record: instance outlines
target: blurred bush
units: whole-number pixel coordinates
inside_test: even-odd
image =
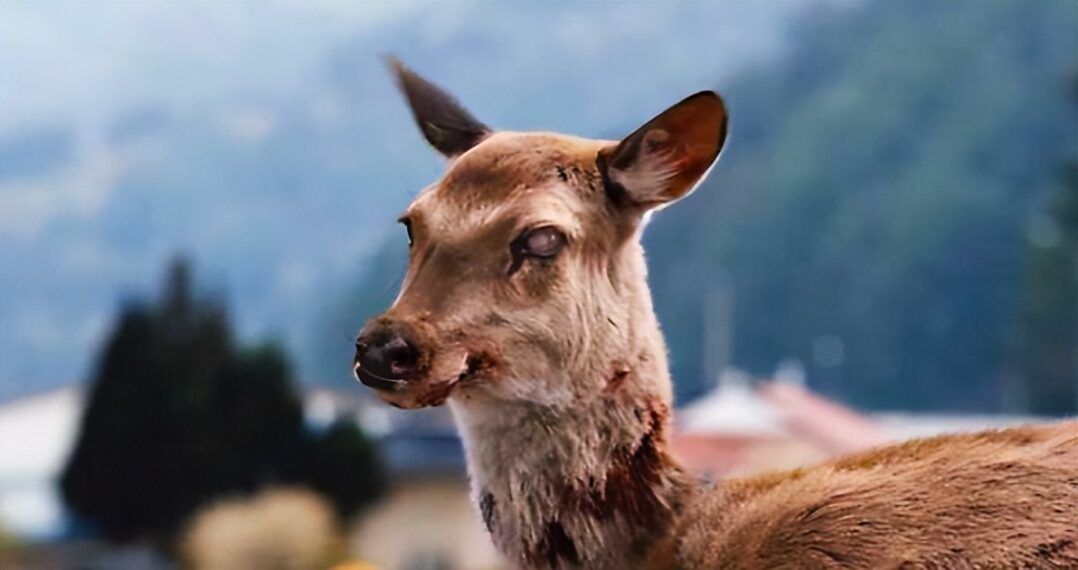
[[[199,570],[260,570],[264,569],[299,570],[326,568],[340,556],[342,541],[332,507],[319,495],[303,489],[280,488],[267,490],[251,498],[225,500],[204,508],[196,514],[183,538],[182,548],[184,563]]]
[[[14,566],[13,562],[8,559],[13,559],[19,545],[18,541],[6,530],[0,526],[0,568],[6,568]]]
[[[328,430],[313,440],[311,454],[304,465],[304,481],[312,488],[333,499],[333,504],[341,518],[346,518],[365,506],[384,493],[387,483],[384,470],[377,468],[380,464],[374,444],[353,421],[339,420],[330,426]]]
[[[177,530],[197,508],[218,497],[252,492],[271,484],[303,483],[325,494],[343,517],[351,514],[381,493],[383,477],[374,447],[356,425],[340,421],[324,433],[309,433],[304,423],[302,403],[291,379],[291,367],[284,353],[277,346],[241,347],[234,342],[225,310],[219,303],[194,297],[191,272],[186,260],[176,260],[169,270],[161,300],[155,304],[128,303],[99,363],[76,445],[61,479],[62,494],[69,507],[93,530],[114,541],[145,539],[169,546]]]

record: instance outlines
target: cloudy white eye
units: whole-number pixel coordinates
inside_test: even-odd
[[[549,258],[554,256],[564,247],[566,240],[565,235],[559,230],[552,226],[546,226],[534,229],[524,234],[521,253],[525,255],[542,258]]]
[[[554,226],[544,226],[526,231],[514,240],[510,246],[512,261],[508,272],[510,276],[519,269],[527,258],[550,259],[557,255],[566,244],[567,239],[564,233]]]

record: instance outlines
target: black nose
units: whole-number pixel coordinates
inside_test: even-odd
[[[393,389],[400,383],[414,378],[417,374],[419,366],[419,352],[413,343],[400,332],[380,327],[373,330],[361,333],[356,343],[356,373],[362,383],[380,389]]]

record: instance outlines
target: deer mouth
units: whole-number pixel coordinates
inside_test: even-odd
[[[379,375],[363,367],[356,366],[354,370],[356,377],[362,384],[379,391],[397,391],[403,388],[408,382],[404,380],[388,378]]]
[[[483,367],[484,360],[478,356],[470,355],[465,359],[465,366],[463,371],[455,378],[454,384],[467,382],[476,378]]]
[[[438,374],[429,372],[423,377],[408,380],[383,377],[362,367],[357,367],[355,373],[358,380],[365,385],[374,389],[379,398],[395,407],[408,409],[437,406],[443,404],[458,385],[471,383],[479,379],[483,372],[489,367],[483,357],[469,354],[464,357],[456,368],[460,371],[454,374]]]

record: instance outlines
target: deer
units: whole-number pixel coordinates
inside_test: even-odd
[[[448,160],[443,176],[420,192],[400,217],[409,239],[408,265],[395,302],[363,326],[355,342],[354,376],[387,403],[405,410],[447,404],[463,443],[472,499],[495,546],[513,566],[530,569],[735,568],[1078,568],[1078,421],[912,440],[835,459],[806,469],[711,482],[682,468],[670,447],[672,392],[666,348],[652,304],[641,235],[650,214],[690,194],[711,171],[728,136],[728,109],[719,94],[704,90],[676,103],[618,142],[544,132],[495,131],[476,119],[450,94],[391,57],[389,65],[424,139]]]

